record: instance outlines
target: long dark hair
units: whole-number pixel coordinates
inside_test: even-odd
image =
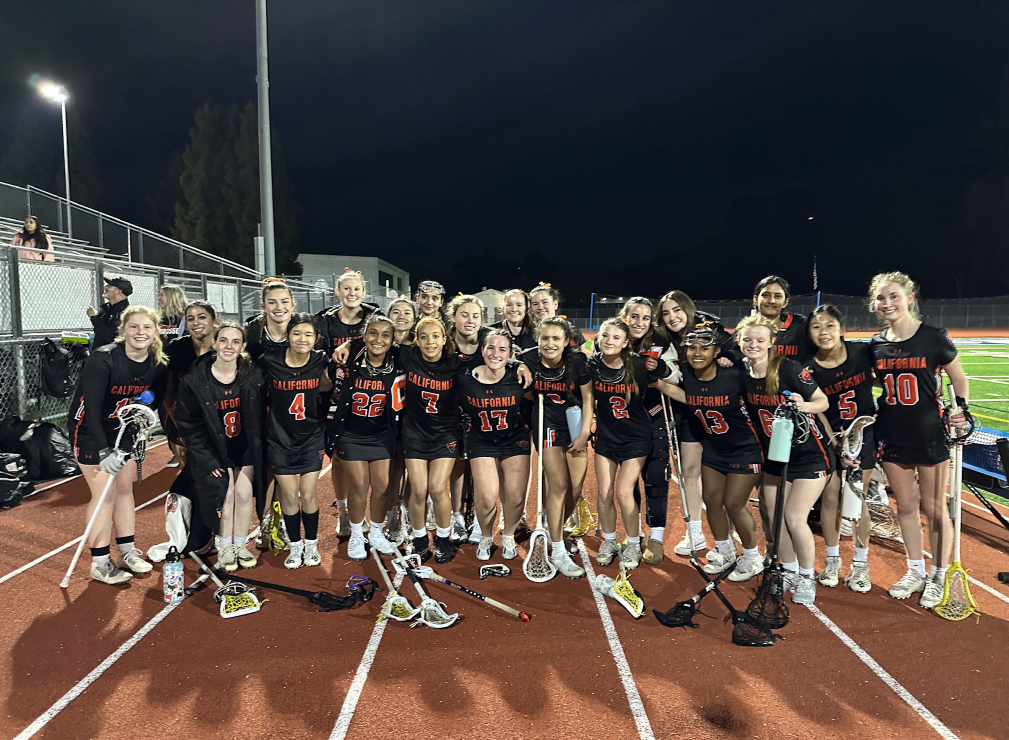
[[[507,301],[510,296],[517,295],[522,296],[525,307],[525,314],[521,326],[520,335],[533,334],[535,329],[535,323],[532,318],[530,310],[531,296],[522,289],[516,288],[505,292],[502,299],[502,303],[505,310],[505,314],[502,323],[502,328],[508,328],[507,311]]]
[[[649,308],[650,316],[651,317],[649,327],[645,334],[639,339],[634,339],[628,334],[629,344],[637,346],[639,352],[650,347],[650,341],[655,328],[655,309],[650,299],[642,296],[635,296],[628,299],[620,311],[618,315],[626,321],[629,312],[633,306],[644,306]]]
[[[777,275],[769,275],[758,282],[755,287],[753,293],[753,307],[756,311],[758,307],[757,299],[760,293],[763,289],[773,284],[777,284],[781,287],[785,297],[785,305],[781,312],[781,316],[785,315],[790,304],[791,293],[790,292],[790,286],[787,280]]]
[[[576,335],[575,330],[565,318],[555,316],[546,318],[536,327],[534,335],[538,344],[540,335],[545,327],[555,327],[560,329],[564,336],[565,345],[562,354],[561,363],[564,368],[564,378],[567,389],[567,400],[572,403],[577,404],[578,398],[574,393],[577,383],[576,370],[575,366],[576,352],[580,354],[580,350],[576,349],[573,345]]]
[[[34,220],[37,230],[33,233],[29,233],[24,225],[21,230],[22,238],[22,242],[30,239],[34,240],[34,248],[48,251],[48,238],[39,219],[33,215],[29,215],[24,218]]]

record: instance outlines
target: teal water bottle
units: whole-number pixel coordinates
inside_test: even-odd
[[[575,406],[570,406],[565,409],[565,416],[570,436],[572,441],[581,434],[582,422],[582,411],[581,407]]]
[[[773,461],[784,463],[789,461],[791,447],[794,428],[793,422],[789,419],[783,418],[775,418],[772,423],[771,436],[768,454],[768,458]]]

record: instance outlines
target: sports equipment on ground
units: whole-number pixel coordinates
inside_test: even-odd
[[[129,403],[118,410],[119,428],[112,454],[122,459],[123,464],[132,457],[137,463],[138,474],[137,481],[141,483],[141,472],[140,465],[145,454],[147,437],[160,425],[158,417],[150,407],[141,403]],[[84,546],[89,540],[91,532],[115,479],[115,474],[110,476],[90,518],[67,571],[60,584],[61,588],[67,588]],[[132,436],[132,448],[128,451],[119,449],[127,432]],[[153,395],[148,391],[144,391],[151,396],[146,402],[154,401]],[[147,399],[146,395],[134,400]]]
[[[511,570],[505,564],[493,564],[489,565],[482,565],[479,569],[479,576],[481,580],[485,579],[492,576],[497,577],[506,577],[511,575]]]
[[[405,568],[406,574],[410,579],[422,600],[418,612],[417,619],[412,626],[424,625],[438,629],[451,627],[459,618],[459,613],[449,614],[444,609],[443,605],[428,596],[420,584],[420,579],[417,573],[403,556],[399,549],[395,548],[397,560],[401,566]]]
[[[973,422],[971,428],[964,436],[951,429],[953,454],[950,484],[950,505],[954,521],[954,548],[953,561],[946,572],[941,600],[934,608],[935,613],[945,619],[952,621],[959,621],[979,612],[977,604],[970,592],[967,574],[960,561],[962,473],[963,447],[973,429]],[[948,390],[950,397],[950,417],[959,411],[959,399],[956,398],[952,384],[948,384]]]
[[[523,622],[529,622],[532,617],[529,613],[515,609],[491,598],[483,595],[459,584],[449,580],[429,569],[428,574],[424,575],[424,578],[445,584],[471,596],[481,600],[490,605],[518,618]]]
[[[549,559],[549,536],[547,530],[543,505],[544,471],[543,455],[544,447],[544,397],[542,393],[537,395],[538,403],[538,430],[539,448],[537,456],[537,498],[536,529],[529,538],[527,555],[523,563],[523,572],[529,580],[539,583],[550,581],[556,574],[557,568]]]
[[[380,557],[377,550],[372,550],[372,554],[377,564],[389,594],[379,612],[378,623],[388,618],[398,621],[409,621],[415,618],[419,612],[419,608],[415,608],[396,590]]]
[[[353,607],[360,603],[370,601],[378,589],[375,582],[363,576],[354,575],[347,581],[348,596],[342,596],[322,591],[310,591],[247,578],[243,576],[231,574],[226,577],[241,584],[290,594],[306,598],[312,604],[319,607],[318,611],[323,612],[345,610]]]
[[[623,551],[628,545],[621,548],[618,577],[614,579],[602,574],[597,575],[595,585],[603,594],[615,599],[619,603],[636,619],[640,618],[645,612],[645,606],[642,595],[630,584],[627,574],[627,569],[623,556]]]
[[[257,612],[261,609],[261,603],[255,594],[253,589],[242,583],[230,583],[226,584],[221,580],[213,569],[209,568],[197,554],[190,550],[189,554],[197,564],[200,570],[208,575],[217,587],[214,596],[214,601],[220,605],[220,617],[225,618],[231,618]]]
[[[392,543],[397,546],[401,546],[407,537],[407,529],[405,524],[404,508],[397,498],[397,501],[388,515],[385,527],[385,537]]]
[[[565,527],[571,536],[580,537],[586,534],[597,525],[598,521],[596,517],[591,511],[588,503],[585,498],[580,496],[576,503],[575,510],[569,520],[570,527]]]

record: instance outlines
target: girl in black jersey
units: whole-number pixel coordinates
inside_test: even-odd
[[[135,460],[121,462],[111,449],[119,429],[118,410],[147,390],[155,393],[154,406],[159,405],[164,393],[166,370],[161,340],[158,334],[158,315],[147,306],[128,306],[121,315],[120,336],[114,343],[96,349],[85,362],[68,414],[69,437],[82,473],[92,495],[86,514],[89,521],[111,474],[117,476],[96,521],[90,539],[92,561],[91,578],[108,584],[120,584],[129,581],[134,573],[147,573],[153,569],[134,544],[135,526],[135,506],[133,487],[137,472]],[[116,531],[116,538],[122,569],[112,562],[110,556],[110,541],[113,524]]]
[[[414,334],[414,327],[417,321],[419,311],[417,305],[406,297],[400,297],[390,303],[387,312],[395,327],[394,344],[403,345],[412,343]]]
[[[543,320],[543,319],[556,316],[561,297],[560,292],[549,284],[541,282],[529,292],[530,302],[530,310],[536,323]]]
[[[940,373],[944,370],[952,383],[961,409],[967,409],[969,386],[955,348],[945,331],[922,323],[918,310],[916,287],[907,275],[899,272],[876,274],[870,286],[869,301],[886,328],[871,338],[877,382],[882,385],[875,428],[884,470],[897,500],[898,515],[908,559],[909,571],[888,591],[893,598],[906,599],[913,593],[922,592],[919,604],[930,609],[941,601],[946,567],[950,561],[952,545],[952,526],[945,500],[949,453],[946,445],[941,411],[943,394]],[[934,566],[926,578],[923,557],[920,510],[925,511]],[[950,424],[957,427],[967,426],[963,414],[950,418]]]
[[[441,284],[435,281],[425,280],[420,283],[415,294],[415,299],[419,308],[418,318],[427,317],[436,318],[444,324],[444,318],[441,311],[444,299],[445,289]]]
[[[255,471],[261,464],[260,406],[263,376],[246,353],[245,329],[235,322],[223,322],[215,331],[212,351],[197,361],[179,385],[176,411],[180,432],[186,443],[188,452],[188,472],[192,475],[205,521],[213,525],[218,522],[218,566],[229,572],[256,566],[258,558],[246,547],[254,506],[254,489]]]
[[[264,279],[261,297],[261,313],[245,322],[248,341],[248,351],[253,360],[257,360],[266,352],[284,352],[288,346],[286,329],[292,313],[296,310],[296,303],[290,289],[283,280],[276,278]]]
[[[452,300],[447,308],[447,315],[449,323],[449,336],[452,340],[460,360],[464,363],[469,363],[480,356],[483,342],[491,330],[483,325],[485,308],[481,300],[471,295],[461,294]]]
[[[716,362],[721,352],[715,330],[708,325],[689,331],[683,345],[685,364],[681,364],[682,378],[680,386],[664,385],[659,387],[670,397],[684,405],[697,424],[702,447],[702,493],[709,525],[716,541],[716,549],[708,554],[708,563],[704,568],[707,573],[717,574],[736,565],[736,551],[730,536],[730,522],[739,535],[746,555],[757,553],[756,525],[747,505],[750,493],[759,480],[764,458],[758,435],[744,404],[744,370],[739,366],[722,367]],[[740,578],[733,573],[727,577],[734,580]]]
[[[347,339],[361,336],[366,320],[377,310],[372,306],[363,303],[366,293],[362,273],[346,268],[345,273],[339,276],[334,292],[339,301],[337,305],[324,309],[317,314],[324,347],[329,354]]]
[[[625,568],[636,568],[641,560],[639,506],[634,495],[634,487],[653,445],[652,423],[643,401],[645,389],[669,374],[669,367],[660,360],[655,371],[647,371],[645,358],[630,351],[630,330],[621,318],[611,318],[602,323],[597,341],[598,351],[587,362],[592,379],[597,421],[595,448],[595,469],[598,486],[598,515],[603,538],[597,557],[599,565],[609,565],[619,551],[616,542],[616,502],[620,507],[628,542],[619,554]]]
[[[502,556],[508,560],[518,556],[513,534],[521,516],[529,475],[530,436],[521,409],[521,403],[525,390],[514,364],[509,364],[512,355],[511,336],[504,330],[493,330],[488,334],[482,350],[482,362],[471,369],[463,370],[456,381],[463,412],[468,416],[467,445],[475,492],[475,506],[481,534],[476,556],[480,560],[490,560],[494,517],[499,497],[504,511],[504,527],[502,531]]]
[[[785,392],[790,392],[799,412],[806,414],[809,433],[804,442],[793,441],[790,453],[787,482],[781,479],[783,464],[769,460],[765,463],[760,495],[764,499],[769,519],[773,522],[779,487],[785,485],[783,526],[778,544],[780,557],[794,584],[792,601],[799,604],[812,604],[816,593],[814,537],[808,523],[809,512],[823,491],[827,476],[834,466],[833,451],[813,415],[827,410],[828,400],[816,384],[811,372],[795,361],[777,354],[775,348],[775,326],[769,318],[750,315],[737,324],[735,335],[744,356],[747,410],[757,426],[765,456],[768,450],[775,411],[785,398]],[[742,581],[761,572],[764,564],[755,547],[737,563],[734,574]]]
[[[530,296],[524,291],[520,289],[512,289],[505,292],[503,297],[504,305],[504,319],[491,327],[507,330],[511,336],[516,353],[535,347],[536,341],[534,334],[535,326],[530,309]]]
[[[158,294],[159,333],[166,348],[175,340],[183,335],[186,329],[185,318],[185,310],[188,302],[184,291],[180,286],[173,284],[166,284],[160,287]]]
[[[217,318],[214,306],[209,302],[199,299],[189,303],[185,308],[184,315],[187,334],[168,346],[166,352],[168,357],[167,370],[167,383],[164,406],[165,416],[162,421],[173,455],[167,467],[176,467],[180,464],[185,465],[185,448],[182,442],[174,419],[177,391],[184,375],[189,371],[196,359],[211,350],[214,339]]]
[[[397,442],[399,413],[403,410],[405,378],[391,356],[395,327],[387,316],[372,314],[365,324],[363,339],[365,351],[361,357],[350,362],[341,397],[342,428],[337,442],[336,455],[348,477],[350,536],[347,555],[353,560],[367,559],[363,526],[367,508],[369,486],[371,493],[369,544],[383,554],[395,554],[392,545],[383,534],[383,524],[387,511],[386,495],[388,490],[390,462]]]
[[[861,471],[863,490],[868,490],[876,463],[873,425],[863,430],[863,444],[860,458],[852,463],[843,457],[840,445],[842,433],[860,416],[874,416],[876,412],[873,396],[873,355],[868,343],[844,341],[846,322],[843,314],[834,305],[826,304],[815,309],[808,319],[809,337],[818,350],[809,364],[814,380],[828,398],[829,406],[821,416],[829,433],[835,441],[835,456],[838,463],[828,479],[822,495],[820,521],[826,547],[826,566],[817,578],[820,585],[836,588],[840,580],[841,560],[839,549],[838,508],[840,504],[843,468],[852,468],[851,475]],[[845,581],[851,590],[865,594],[871,589],[868,558],[871,522],[867,504],[863,502],[861,516],[855,529],[855,553],[850,572]]]
[[[587,445],[591,429],[594,404],[591,378],[584,353],[571,345],[576,332],[564,318],[550,317],[540,322],[536,330],[537,347],[520,353],[519,359],[529,367],[534,379],[533,396],[542,395],[544,406],[544,441],[536,440],[543,455],[545,490],[545,506],[552,547],[551,560],[561,573],[570,578],[579,578],[585,571],[573,562],[564,547],[563,532],[565,510],[573,512],[575,504],[573,478],[580,472],[583,481],[586,467]],[[581,428],[572,440],[565,411],[576,406],[581,407]],[[568,459],[575,456],[579,464],[573,474]],[[534,413],[534,439],[539,429],[538,416]]]
[[[763,316],[774,322],[778,331],[775,348],[779,355],[800,361],[805,362],[814,350],[809,343],[804,316],[786,312],[790,299],[790,287],[786,280],[776,275],[770,275],[758,282],[754,289],[753,298],[753,314]]]
[[[306,313],[294,313],[288,323],[287,332],[289,346],[285,353],[268,353],[261,357],[258,364],[266,379],[268,410],[265,440],[268,464],[275,478],[290,544],[290,550],[284,566],[290,569],[318,565],[322,562],[317,547],[319,513],[316,491],[325,446],[324,429],[325,419],[322,401],[332,384],[327,371],[328,359],[325,352],[315,349],[318,337],[313,317]],[[302,523],[305,531],[305,539],[301,538]]]

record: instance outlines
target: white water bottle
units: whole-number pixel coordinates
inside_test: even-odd
[[[165,558],[163,569],[163,585],[164,599],[166,603],[176,603],[182,601],[184,597],[184,572],[180,554],[175,546],[171,546]]]

